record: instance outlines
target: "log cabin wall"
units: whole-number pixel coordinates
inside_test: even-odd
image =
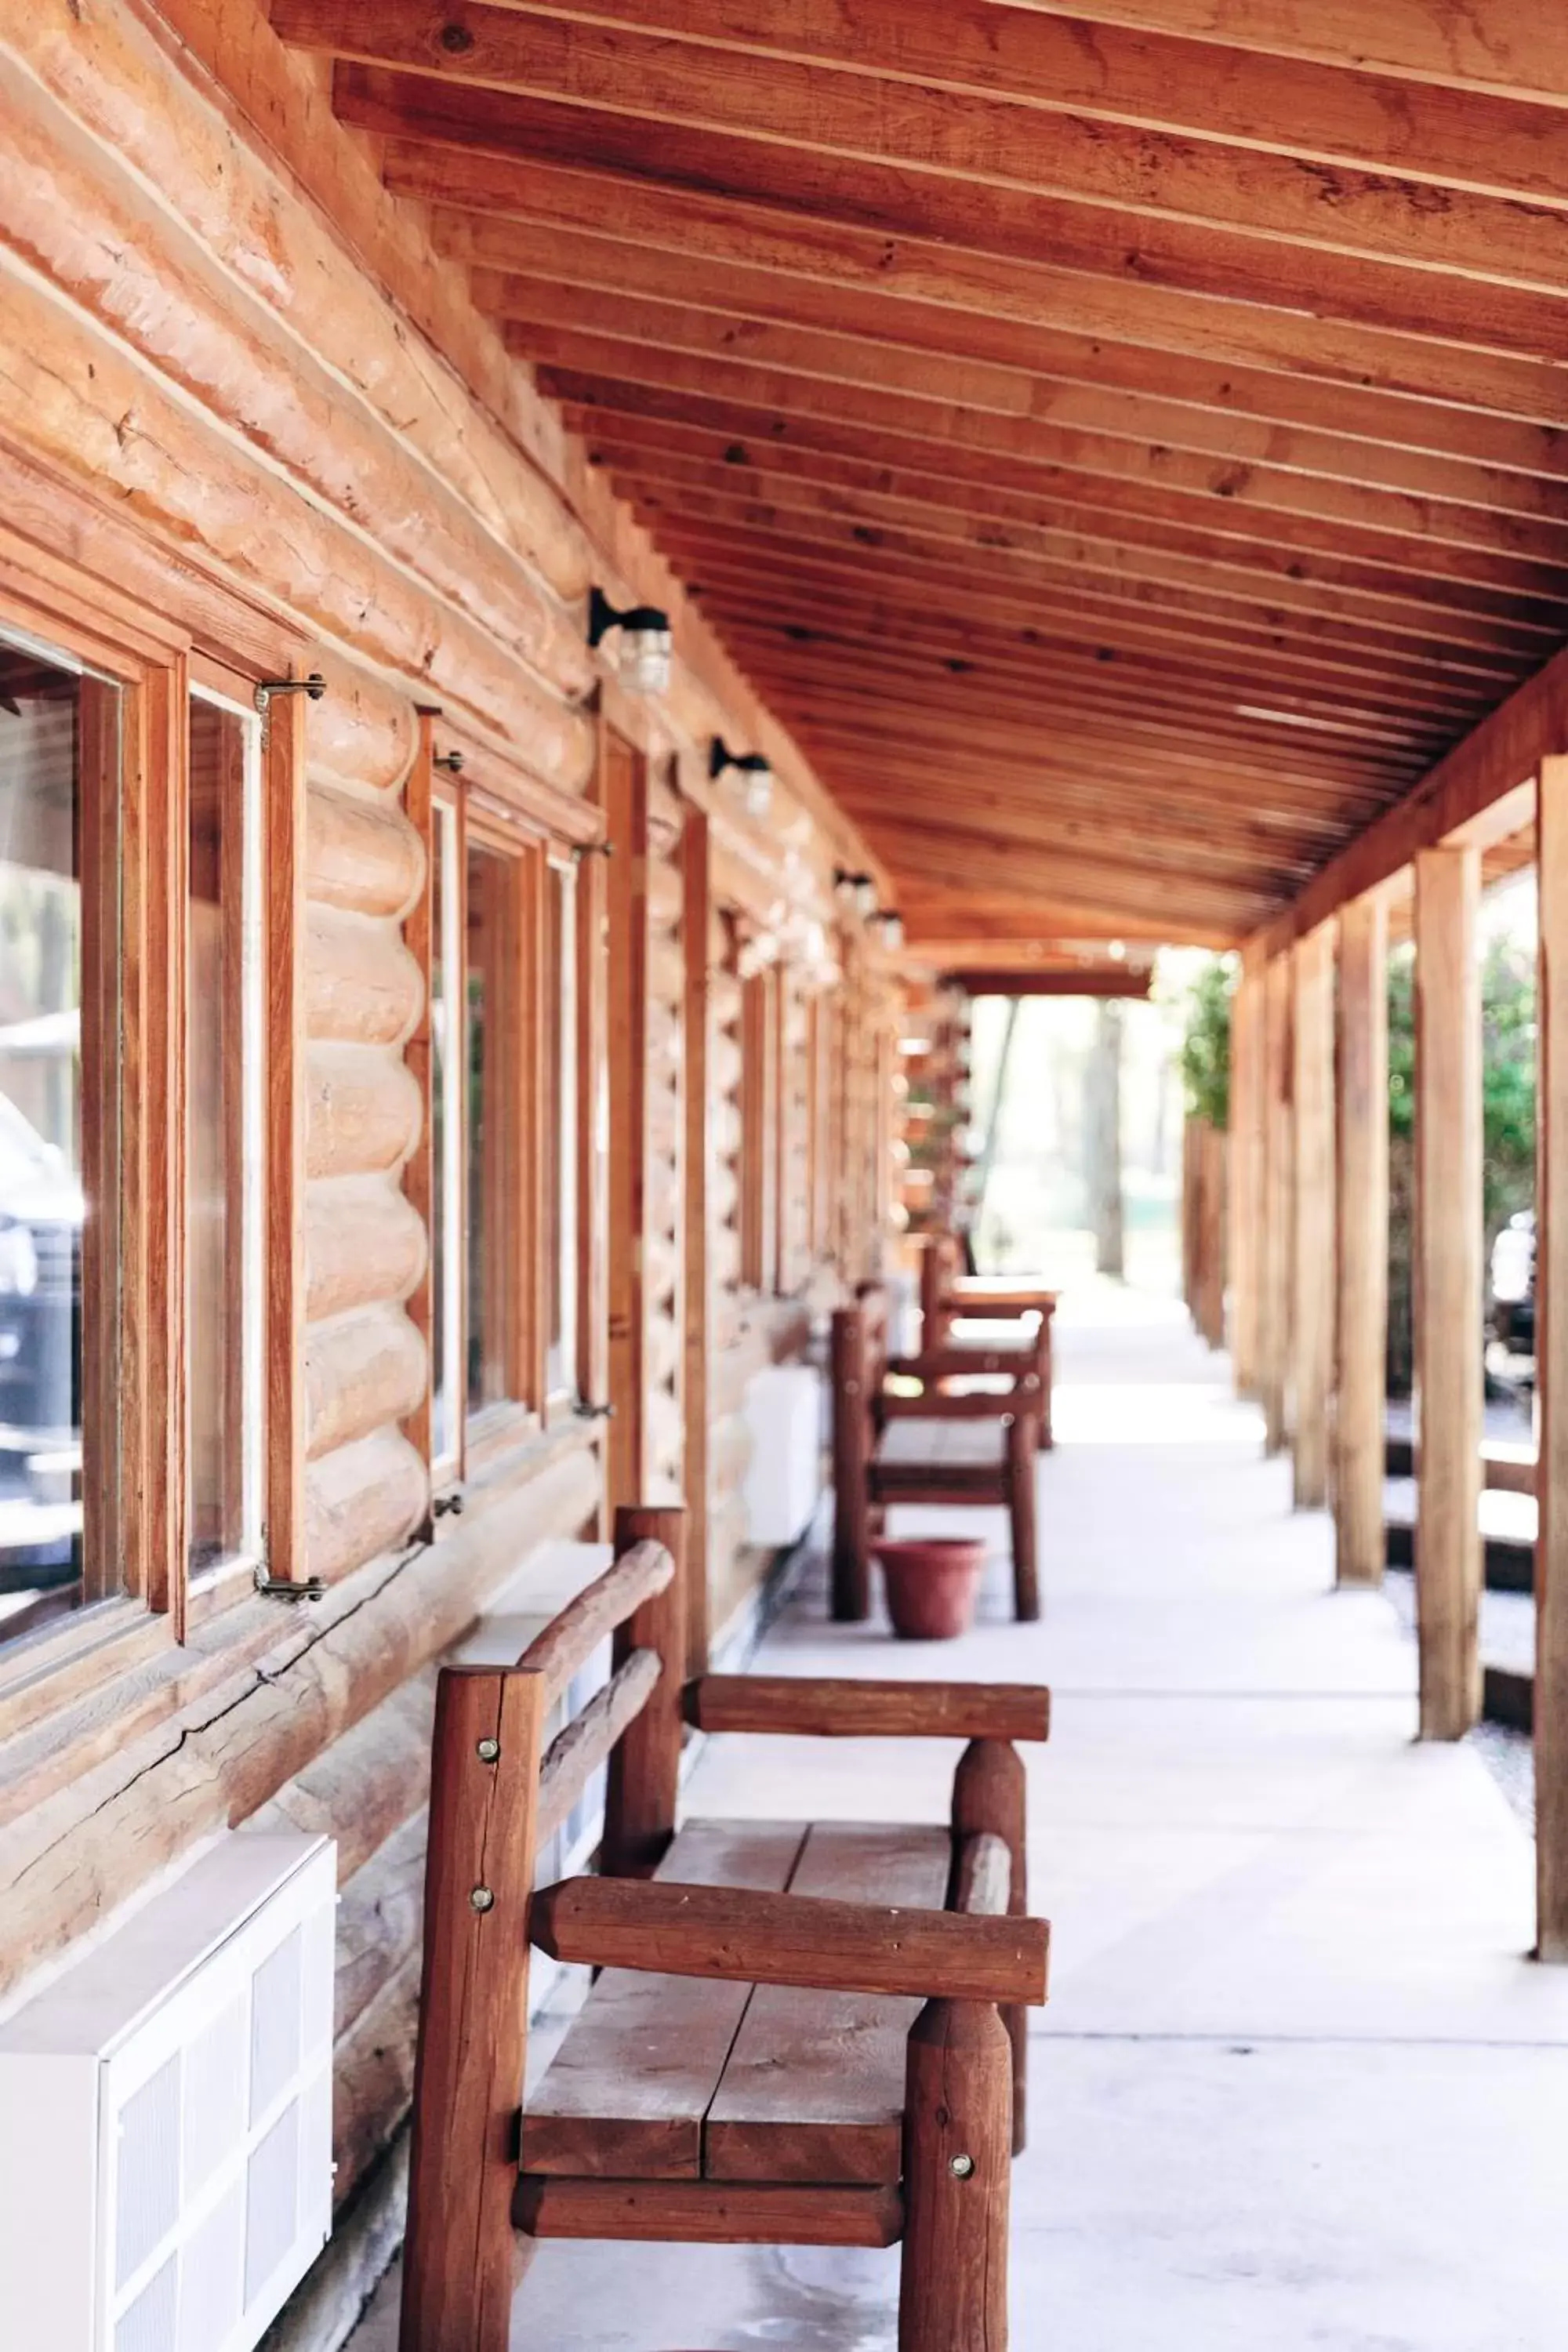
[[[0,1999],[224,1829],[269,1820],[331,1831],[342,1852],[337,2115],[340,2201],[353,2196],[392,2137],[408,2098],[433,1664],[541,1541],[596,1530],[605,1500],[601,1422],[539,1397],[515,1444],[469,1464],[463,1517],[431,1522],[430,971],[432,758],[463,762],[454,793],[490,837],[527,858],[593,849],[602,706],[648,766],[645,1472],[666,1492],[689,1481],[683,1406],[696,1354],[710,1384],[699,1497],[707,1503],[711,1622],[731,1624],[763,1567],[743,1541],[744,1382],[757,1365],[797,1352],[839,1278],[869,1270],[885,1190],[874,1087],[888,990],[837,927],[831,875],[868,854],[467,297],[463,271],[428,248],[417,213],[385,195],[368,152],[331,116],[317,70],[277,44],[260,14],[205,3],[37,0],[0,31],[7,137],[0,174],[0,468],[6,493],[0,593],[10,594],[9,546],[84,613],[102,603],[250,678],[321,672],[321,699],[279,706],[268,761],[299,795],[300,834],[273,915],[299,943],[298,1054],[274,1062],[272,1118],[299,1137],[297,1238],[283,1203],[271,1291],[293,1333],[283,1388],[300,1438],[287,1511],[323,1600],[295,1609],[240,1589],[182,1612],[117,1602],[107,1632],[0,1654],[0,1876],[10,1889],[0,1942]],[[769,1279],[742,1292],[739,1267],[740,926],[784,972],[774,1050],[789,1074],[784,1192],[824,1203],[811,1229],[794,1208]],[[584,644],[584,599],[594,580],[672,612],[679,656],[668,695],[634,707],[606,684]],[[596,1402],[606,1349],[605,1169],[587,1167],[577,1181],[579,1385]],[[777,779],[771,818],[749,819],[707,785],[708,738],[763,745]],[[593,1039],[605,866],[579,860],[579,1038]],[[806,1170],[806,1001],[832,1006],[835,1066],[824,1073],[819,1175]],[[694,940],[708,949],[705,1100],[691,1108],[683,1041]],[[705,1131],[708,1267],[687,1297],[693,1126]],[[694,823],[711,830],[712,885],[696,885],[686,844]],[[542,1364],[541,1332],[522,1330],[517,1352]],[[604,1071],[579,1064],[584,1104]]]

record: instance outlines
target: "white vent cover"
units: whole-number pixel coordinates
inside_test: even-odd
[[[328,1839],[240,1833],[226,1839],[0,2026],[0,2345],[53,2352],[250,2352],[331,2234],[335,1848]]]
[[[815,1368],[803,1364],[769,1367],[758,1372],[747,1386],[746,1409],[752,1448],[743,1485],[748,1543],[779,1549],[797,1542],[811,1521],[822,1494],[822,1377]]]

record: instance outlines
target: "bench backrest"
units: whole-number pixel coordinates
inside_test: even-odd
[[[601,1764],[609,1764],[601,1865],[608,1874],[646,1875],[656,1868],[674,1836],[683,1726],[685,1509],[647,1507],[616,1512],[615,1564],[554,1618],[512,1667],[447,1667],[439,1677],[433,1748],[420,2017],[411,2155],[409,2242],[405,2273],[405,2341],[427,2343],[486,2340],[473,2315],[488,2298],[509,2300],[516,2129],[526,2058],[530,1901],[539,1849],[566,1820]],[[612,1678],[545,1748],[544,1727],[577,1674],[606,1637],[614,1637]]]

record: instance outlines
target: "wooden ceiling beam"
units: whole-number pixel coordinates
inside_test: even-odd
[[[657,537],[672,528],[690,534],[712,525],[720,540],[765,533],[834,548],[864,560],[863,551],[904,553],[984,579],[993,577],[998,555],[1036,565],[1038,580],[1076,593],[1075,576],[1086,598],[1132,600],[1168,614],[1183,613],[1223,634],[1273,629],[1326,666],[1371,679],[1405,682],[1421,707],[1467,709],[1510,672],[1495,670],[1481,677],[1451,675],[1395,638],[1379,638],[1370,627],[1266,602],[1157,576],[1152,567],[1105,569],[1056,534],[973,529],[955,533],[937,527],[932,513],[913,509],[909,518],[858,519],[796,501],[787,503],[683,488],[644,490],[630,476],[616,475],[615,488]],[[1084,610],[1110,610],[1103,601]]]
[[[975,180],[685,125],[668,117],[638,117],[637,78],[627,78],[624,111],[518,93],[382,64],[339,61],[333,79],[334,105],[342,120],[376,134],[629,172],[657,182],[738,195],[875,228],[887,235],[954,243],[1109,277],[1138,276],[1184,290],[1390,331],[1428,342],[1540,361],[1561,355],[1563,304],[1554,294],[1447,274],[1439,267],[1408,267],[1279,237]],[[378,26],[383,11],[360,10],[355,0],[331,0],[356,26]],[[749,76],[765,105],[767,78]],[[1210,169],[1221,179],[1226,159],[1216,153]]]
[[[383,174],[393,192],[447,207],[587,223],[655,243],[669,241],[669,223],[683,217],[680,247],[700,236],[702,251],[888,296],[945,303],[1147,352],[1174,354],[1215,371],[1254,370],[1387,404],[1388,432],[1420,446],[1537,470],[1542,433],[1552,442],[1564,413],[1561,371],[1549,362],[1465,349],[1332,319],[1309,303],[1301,309],[1260,307],[1188,287],[1165,286],[1131,248],[1117,271],[1076,268],[1063,253],[1035,259],[995,236],[979,244],[921,236],[850,215],[844,201],[812,209],[779,192],[754,197],[717,179],[710,188],[660,174],[652,157],[624,165],[605,143],[584,154],[556,135],[561,152],[494,152],[403,136],[381,123]],[[370,106],[345,87],[342,103],[350,113]]]
[[[1183,438],[1154,428],[1156,416],[1188,412],[1183,430],[1210,436],[1191,446],[1219,446],[1215,436],[1287,426],[1312,438],[1369,444],[1384,455],[1367,464],[1414,463],[1423,458],[1561,483],[1568,474],[1568,450],[1555,433],[1442,404],[1254,366],[1226,366],[1173,347],[1075,330],[1069,320],[1081,279],[931,247],[902,276],[877,269],[886,241],[853,232],[823,233],[761,211],[594,173],[519,160],[497,167],[496,213],[441,206],[431,215],[432,236],[443,254],[468,266],[631,289],[751,315],[1016,363],[1060,386],[1051,412],[1066,423],[1084,421],[1073,403],[1117,393],[1124,404],[1148,404],[1152,437]],[[449,160],[445,150],[393,151],[385,160],[390,185]],[[1394,486],[1415,488],[1428,477],[1399,474]],[[1237,437],[1225,450],[1246,455],[1253,446]]]
[[[991,499],[1019,499],[1021,510],[1120,551],[1111,566],[1177,581],[1205,581],[1216,594],[1284,602],[1417,637],[1426,657],[1445,662],[1427,629],[1514,661],[1539,658],[1557,646],[1564,618],[1557,603],[1424,574],[1415,580],[1394,564],[1334,555],[1342,534],[1318,524],[1275,519],[1265,541],[1219,502],[1198,515],[1184,501],[1135,485],[1061,477],[1052,468],[1028,468],[996,454],[888,436],[868,428],[738,408],[707,397],[580,375],[570,369],[541,369],[541,388],[561,400],[567,421],[585,440],[589,458],[629,434],[653,446],[706,446],[727,466],[762,457],[771,467],[795,470],[806,480],[843,481],[842,466],[870,466],[879,478],[910,474],[921,498],[930,484],[980,515],[1006,511]]]
[[[620,430],[622,420],[684,425],[722,436],[725,448],[765,447],[771,459],[784,450],[861,459],[971,484],[983,491],[998,483],[1027,496],[1059,498],[1099,516],[1116,516],[1151,526],[1152,543],[1184,549],[1240,571],[1261,568],[1289,578],[1358,590],[1423,617],[1424,605],[1533,635],[1542,653],[1561,641],[1562,599],[1455,576],[1471,566],[1445,548],[1419,549],[1371,535],[1363,546],[1352,528],[1300,517],[1269,516],[1264,539],[1250,513],[1217,498],[1198,510],[1186,499],[1137,483],[1071,475],[1058,467],[1033,465],[1015,448],[976,447],[892,430],[883,415],[874,424],[747,406],[712,392],[690,389],[685,378],[712,385],[712,373],[674,361],[669,370],[684,378],[679,385],[632,382],[552,365],[537,371],[541,389],[561,401],[574,427],[587,436]],[[1156,537],[1163,526],[1182,537]]]
[[[626,242],[520,221],[497,221],[492,225],[513,247],[505,267],[469,257],[475,302],[499,318],[537,318],[540,287],[668,304],[755,324],[889,347],[899,356],[897,367],[877,370],[877,380],[903,384],[930,357],[966,371],[978,364],[1027,378],[1027,413],[1051,425],[1342,482],[1418,499],[1568,523],[1568,482],[1538,475],[1289,424],[1117,383],[1101,358],[1086,358],[1075,374],[1064,374],[1059,339],[1042,330],[915,301],[893,301],[769,270],[720,268]],[[584,318],[586,304],[579,302],[552,318]]]
[[[1018,9],[1151,34],[1207,41],[1224,26],[1224,38],[1240,47],[1264,55],[1337,65],[1351,57],[1363,68],[1442,88],[1539,100],[1552,106],[1568,105],[1568,22],[1542,13],[1535,0],[1468,0],[1461,9],[1430,0],[1378,0],[1374,9],[1351,0],[1275,0],[1266,11],[1228,7],[1223,0],[1009,0]]]
[[[1131,680],[1121,692],[1109,691],[1091,676],[1052,663],[1048,675],[1023,670],[954,677],[942,661],[932,656],[923,666],[868,648],[858,658],[797,652],[737,626],[732,639],[741,666],[775,698],[808,699],[815,690],[857,696],[872,714],[885,709],[954,716],[968,723],[985,714],[1018,733],[1054,735],[1057,741],[1102,734],[1125,746],[1130,756],[1162,761],[1173,771],[1235,779],[1236,793],[1254,799],[1263,787],[1304,814],[1320,805],[1327,812],[1320,821],[1331,827],[1346,793],[1384,802],[1397,794],[1406,766],[1346,753],[1313,757],[1288,739],[1294,730],[1265,728],[1231,716],[1213,700],[1136,690]]]
[[[1371,683],[1274,630],[1209,624],[1202,634],[1203,656],[1192,654],[1196,633],[1191,618],[1146,598],[1114,604],[1068,577],[1058,584],[1016,559],[992,572],[966,572],[879,548],[873,562],[858,548],[840,551],[822,541],[753,530],[744,537],[707,535],[669,520],[661,531],[661,548],[699,604],[744,616],[763,575],[778,589],[787,579],[803,621],[829,596],[852,612],[859,602],[893,593],[905,603],[1035,627],[1095,651],[1138,653],[1186,666],[1191,676],[1255,698],[1268,688],[1268,698],[1321,713],[1327,725],[1363,728],[1367,738],[1402,740],[1432,707],[1424,698],[1403,698],[1400,680]],[[1445,712],[1439,708],[1429,723],[1441,726]]]
[[[1279,905],[1279,892],[1223,881],[1190,868],[1179,873],[1142,867],[1134,858],[1047,851],[1032,859],[1021,849],[996,845],[961,827],[923,823],[889,825],[874,814],[866,821],[870,845],[903,888],[905,876],[917,887],[922,880],[961,891],[992,888],[1015,895],[1026,888],[1031,870],[1039,897],[1060,905],[1078,901],[1110,912],[1142,913],[1166,924],[1165,938],[1183,939],[1188,921],[1238,925],[1240,936]]]
[[[833,768],[847,806],[896,824],[920,814],[952,815],[958,783],[965,823],[1004,845],[1080,837],[1093,843],[1117,824],[1157,834],[1162,846],[1178,854],[1177,864],[1204,856],[1205,841],[1241,869],[1260,868],[1300,879],[1322,864],[1351,825],[1371,822],[1389,805],[1388,800],[1349,806],[1338,834],[1281,819],[1266,824],[1185,789],[1185,779],[1130,777],[1109,742],[1071,772],[1045,761],[1028,762],[1020,747],[1010,763],[985,750],[940,739],[921,751],[907,730],[881,735],[806,708],[799,716],[800,739],[819,747]]]
[[[942,712],[919,704],[861,698],[842,684],[800,680],[794,693],[799,719],[841,734],[850,745],[903,745],[922,764],[934,753],[945,769],[953,751],[980,760],[999,786],[1010,778],[1020,779],[1031,795],[1047,789],[1077,792],[1087,777],[1121,776],[1146,800],[1151,793],[1208,802],[1217,812],[1231,809],[1267,826],[1331,833],[1334,825],[1369,821],[1401,797],[1402,779],[1391,776],[1317,777],[1306,782],[1291,777],[1285,759],[1277,773],[1221,744],[1207,758],[1180,756],[1159,740],[1133,735],[1112,711],[1095,715],[1049,706],[1023,725],[1000,712],[986,718],[973,712]]]
[[[936,885],[911,881],[900,898],[908,939],[921,957],[956,939],[986,939],[996,952],[1005,945],[1032,948],[1042,937],[1060,936],[1154,946],[1173,940],[1168,913],[1147,914],[1128,908],[1110,910],[1045,894],[1003,893],[975,889],[962,895]],[[1216,926],[1203,926],[1184,933],[1186,943],[1217,949],[1235,944],[1235,931]]]
[[[1219,511],[1264,538],[1278,514],[1325,529],[1359,552],[1423,571],[1550,598],[1568,593],[1568,531],[1558,526],[1404,498],[1258,467],[1232,465],[1090,434],[1062,431],[1029,417],[984,409],[962,397],[924,396],[874,383],[758,364],[725,347],[722,320],[705,331],[692,313],[689,344],[659,345],[586,326],[507,325],[507,341],[517,354],[548,372],[697,394],[788,419],[808,436],[816,420],[855,425],[932,446],[945,442],[1073,475],[1105,478],[1183,499],[1194,521]]]
[[[1020,8],[1001,18],[988,0],[837,0],[834,5],[778,7],[773,0],[728,0],[717,29],[710,0],[536,1],[528,13],[752,51],[760,70],[774,57],[1014,100],[1099,120],[1562,205],[1563,186],[1550,160],[1557,130],[1555,101],[1532,104],[1523,89],[1500,99],[1472,80],[1457,91],[1425,71],[1417,80],[1357,69],[1350,61],[1378,37],[1358,18],[1347,46],[1326,62],[1247,47],[1254,31],[1245,23],[1232,34],[1227,12],[1202,11],[1201,47],[1187,38],[1107,21],[1091,32],[1081,20],[1102,14],[1097,7],[1070,8],[1071,20]],[[1538,72],[1539,36],[1530,41],[1519,64]],[[1444,69],[1451,71],[1457,42],[1442,38]],[[1489,62],[1491,41],[1477,38],[1475,62]]]
[[[390,68],[421,87],[488,103],[512,96],[633,117],[658,126],[769,144],[820,169],[844,159],[984,193],[1048,198],[1206,233],[1242,233],[1254,250],[1266,239],[1310,252],[1463,278],[1475,300],[1475,328],[1460,341],[1501,336],[1504,347],[1549,350],[1515,288],[1555,302],[1568,270],[1568,217],[1541,199],[1549,142],[1535,154],[1535,187],[1523,204],[1446,183],[1439,204],[1420,180],[1245,145],[1188,139],[1106,117],[1095,120],[907,79],[890,89],[874,75],[684,42],[468,0],[273,0],[272,23],[285,39],[373,68]],[[1528,148],[1522,129],[1510,152]]]
[[[589,463],[602,466],[625,500],[672,510],[693,493],[879,527],[889,525],[963,546],[1049,552],[1091,574],[1143,579],[1203,594],[1220,611],[1241,609],[1310,636],[1342,637],[1394,664],[1418,664],[1435,680],[1446,675],[1476,691],[1515,678],[1541,650],[1536,636],[1482,625],[1469,635],[1418,606],[1397,614],[1372,599],[1270,573],[1248,575],[1239,564],[1150,549],[1138,535],[1139,527],[1046,501],[1018,499],[1030,519],[1021,522],[989,512],[985,496],[924,474],[875,476],[871,467],[844,469],[893,483],[893,491],[843,488],[832,459],[814,467],[802,452],[789,451],[790,467],[699,460],[596,438],[589,446]]]
[[[736,619],[732,633],[750,673],[766,677],[775,690],[840,684],[863,690],[868,699],[971,715],[992,711],[1026,728],[1077,714],[1167,750],[1199,769],[1213,760],[1313,790],[1360,783],[1376,791],[1396,782],[1415,761],[1355,745],[1324,750],[1305,732],[1247,719],[1204,689],[1085,660],[1019,660],[1015,664],[959,662],[926,646],[865,637],[852,643],[791,645],[774,626]]]

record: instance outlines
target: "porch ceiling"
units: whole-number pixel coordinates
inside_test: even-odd
[[[437,238],[644,520],[730,646],[895,874],[911,938],[1113,936],[1230,940],[1262,922],[1563,641],[1568,619],[1568,33],[1534,0],[1326,11],[1316,0],[1215,9],[1212,0],[1079,0],[1076,15],[967,0],[607,0],[585,6],[271,0],[279,34],[333,58],[339,116],[378,136],[388,186],[432,206]],[[1323,27],[1352,25],[1377,68],[1340,63]],[[1221,14],[1229,47],[1192,38]]]

